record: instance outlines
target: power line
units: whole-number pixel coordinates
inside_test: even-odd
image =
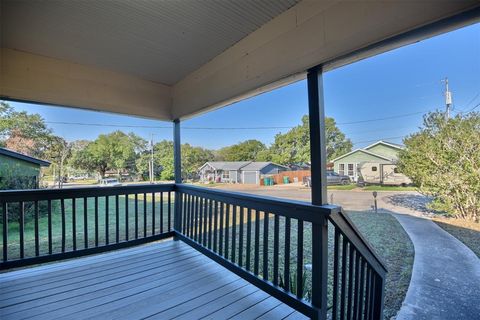
[[[131,128],[163,129],[172,129],[172,126],[160,126],[138,125],[115,124],[99,123],[76,122],[54,121],[45,121],[45,123],[51,124],[70,125],[89,126],[108,127]],[[192,127],[186,126],[181,129],[192,130],[261,130],[284,129],[291,129],[297,126],[268,126],[246,127]],[[355,121],[347,122],[342,122],[336,124],[338,125],[347,125],[380,121],[395,119],[400,118],[421,114],[432,110],[425,110],[423,111],[403,114],[386,117],[378,118],[367,119]]]

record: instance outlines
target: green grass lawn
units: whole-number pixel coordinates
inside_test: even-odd
[[[356,184],[349,184],[345,185],[333,185],[327,186],[327,189],[330,190],[352,190],[357,188]]]
[[[52,201],[52,253],[61,253],[62,241],[62,223],[60,205],[60,201]],[[19,222],[8,220],[8,236],[9,240],[8,253],[9,259],[19,258],[20,253]],[[84,248],[84,199],[76,199],[76,210],[75,218],[77,249]],[[35,257],[35,246],[34,219],[25,219],[24,229],[25,257]],[[65,250],[70,252],[73,248],[73,225],[72,200],[68,199],[65,203],[65,229],[66,237]],[[89,248],[95,245],[95,205],[94,198],[87,198],[87,220],[88,240]],[[101,196],[98,200],[98,213],[99,245],[104,245],[106,237],[106,198]],[[44,212],[39,219],[39,237],[40,255],[48,254],[48,218]],[[115,196],[109,196],[108,229],[109,243],[114,243],[116,239],[116,219]],[[119,196],[119,240],[123,241],[126,237],[126,233],[125,196]],[[129,218],[128,223],[128,231],[129,239],[135,239],[135,196],[129,196],[128,201]],[[138,237],[144,237],[144,206],[143,195],[138,196]],[[152,235],[152,205],[151,196],[148,195],[146,200],[147,235]],[[155,211],[155,232],[160,233],[160,194],[156,194]],[[163,230],[168,232],[168,209],[167,194],[164,192],[163,211]],[[0,228],[0,241],[3,241],[3,228]],[[173,224],[173,194],[171,212]]]
[[[370,191],[418,191],[418,188],[413,186],[404,186],[406,187],[400,186],[387,186],[376,185],[372,185],[361,188],[361,190]]]

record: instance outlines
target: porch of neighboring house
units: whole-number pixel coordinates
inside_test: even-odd
[[[0,274],[0,315],[2,319],[49,318],[210,318],[214,319],[243,318],[382,319],[386,267],[340,207],[327,205],[323,73],[348,63],[479,21],[480,11],[478,1],[426,2],[319,2],[297,0],[241,2],[134,2],[121,0],[114,2],[72,2],[2,1],[2,51],[1,98],[119,113],[173,122],[175,183],[96,188],[0,191],[2,255],[1,270],[51,263]],[[181,122],[194,116],[307,77],[310,133],[312,203],[257,196],[185,185],[181,178]],[[57,261],[78,258],[67,262]]]

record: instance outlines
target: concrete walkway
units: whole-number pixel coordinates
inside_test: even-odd
[[[439,319],[452,320],[467,320],[480,319],[480,259],[468,248],[458,240],[429,220],[424,218],[401,214],[393,214],[405,229],[412,241],[415,249],[415,256],[410,285],[403,305],[397,316],[396,320],[435,320]]]

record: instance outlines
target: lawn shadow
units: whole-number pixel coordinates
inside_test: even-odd
[[[428,204],[432,201],[432,197],[427,196],[418,194],[412,194],[395,194],[386,196],[384,201],[394,206],[408,209],[417,211],[422,213],[428,215],[435,213],[434,211],[428,208]]]

